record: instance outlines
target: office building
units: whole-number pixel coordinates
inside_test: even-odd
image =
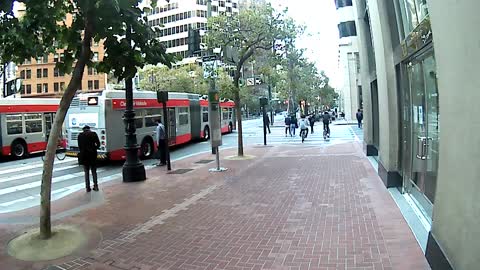
[[[340,40],[339,43],[339,49],[338,64],[340,73],[342,78],[336,92],[339,94],[339,110],[345,113],[345,118],[348,120],[355,120],[355,117],[357,110],[362,108],[362,92],[360,70],[360,65],[357,30],[355,18],[357,17],[357,12],[354,5],[351,0],[335,0],[338,18],[338,27]]]
[[[476,0],[452,1],[418,0],[353,0],[358,15],[356,21],[359,41],[362,91],[364,106],[364,145],[367,155],[376,157],[379,175],[397,202],[433,269],[478,269],[480,261],[478,254],[480,247],[480,209],[477,199],[480,188],[479,178],[480,156],[479,120],[480,108],[477,103],[480,98],[478,68],[480,35],[478,31],[480,2]]]
[[[201,35],[205,34],[207,23],[207,0],[179,0],[171,1],[159,0],[156,7],[149,12],[148,17],[148,22],[151,27],[161,27],[161,31],[157,34],[156,38],[159,38],[166,45],[168,53],[174,53],[183,58],[189,57],[188,48],[189,29],[201,29]],[[239,11],[238,0],[220,0],[218,1],[212,1],[212,16],[223,14],[237,14]]]

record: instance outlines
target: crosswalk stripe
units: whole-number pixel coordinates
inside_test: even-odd
[[[12,169],[3,169],[0,171],[0,175],[10,174],[8,173],[23,171],[32,169],[39,168],[43,167],[43,160],[42,162],[33,165],[27,164],[23,165],[15,165],[7,167],[8,168],[12,167],[10,168]],[[57,161],[53,164],[60,164],[72,162],[77,160],[73,158],[64,159],[66,160]]]
[[[43,171],[39,171],[41,172],[30,173],[22,174],[9,177],[1,179],[0,178],[0,183],[8,182],[21,179],[42,175]],[[70,166],[63,167],[56,169],[54,169],[53,172],[57,172],[66,170],[78,167],[78,165],[72,165]]]
[[[0,190],[0,195],[3,195],[28,189],[38,187],[41,185],[41,181],[36,181],[38,182],[33,182],[16,186],[14,186]],[[64,181],[83,176],[85,172],[79,172],[77,173],[76,173],[65,175],[59,177],[55,177],[52,179],[52,183],[56,183]],[[97,174],[98,173],[105,171],[105,169],[101,169],[97,170]]]

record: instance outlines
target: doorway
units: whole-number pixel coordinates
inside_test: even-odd
[[[404,141],[403,154],[403,186],[404,192],[411,194],[416,203],[424,210],[427,216],[431,219],[433,212],[433,206],[435,199],[435,194],[438,168],[439,148],[439,108],[438,91],[436,75],[436,65],[433,50],[430,51],[413,60],[409,61],[406,68],[408,79],[408,87],[403,96],[403,136]]]

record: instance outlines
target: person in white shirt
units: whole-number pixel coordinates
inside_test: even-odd
[[[299,122],[299,126],[301,131],[300,132],[300,136],[302,136],[302,132],[305,132],[305,138],[306,136],[307,138],[309,129],[308,128],[310,124],[308,120],[305,116],[306,115],[302,115],[300,120]]]
[[[166,147],[167,147],[166,143],[166,139],[165,128],[160,119],[155,120],[157,124],[156,131],[156,138],[158,146],[158,153],[160,161],[157,165],[158,166],[162,166],[166,165]]]

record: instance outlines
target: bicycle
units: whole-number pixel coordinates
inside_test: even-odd
[[[323,134],[324,140],[328,140],[326,139],[330,137],[330,135],[328,131],[327,126],[324,126],[324,129]]]
[[[58,160],[64,160],[66,157],[66,148],[65,148],[62,140],[60,138],[57,142],[57,146],[55,155]],[[46,152],[46,150],[45,151],[44,149],[43,154],[41,157],[43,162],[45,160]]]
[[[300,135],[302,139],[302,143],[303,143],[306,137],[306,133],[305,130],[302,129],[300,132]]]

